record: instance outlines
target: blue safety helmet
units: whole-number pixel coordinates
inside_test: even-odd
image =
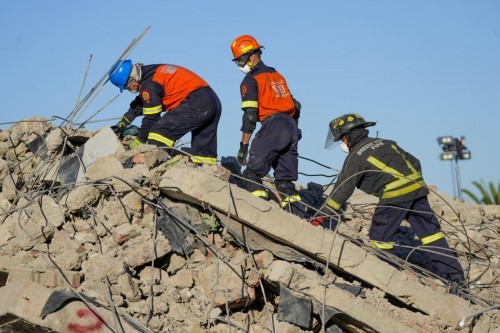
[[[131,60],[119,60],[113,67],[108,74],[109,78],[112,84],[120,88],[120,92],[123,92],[123,90],[127,84],[133,65]]]

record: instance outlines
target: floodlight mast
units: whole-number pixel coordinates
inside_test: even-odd
[[[437,140],[442,149],[442,151],[439,156],[441,160],[450,160],[451,163],[452,177],[454,180],[453,185],[454,197],[458,198],[458,199],[463,202],[462,195],[459,165],[457,160],[466,160],[471,159],[471,153],[465,145],[465,137],[455,138],[451,136],[438,137]]]

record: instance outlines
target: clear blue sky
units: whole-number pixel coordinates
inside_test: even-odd
[[[31,116],[67,116],[75,105],[90,54],[93,58],[83,93],[87,93],[134,38],[150,25],[151,29],[129,57],[135,62],[177,64],[191,69],[210,83],[222,101],[223,113],[219,126],[219,156],[235,155],[239,147],[241,118],[239,86],[243,76],[231,61],[230,42],[240,34],[253,34],[264,47],[263,61],[285,75],[294,96],[303,104],[300,125],[304,135],[298,150],[301,155],[339,169],[346,155],[339,150],[323,150],[329,121],[342,113],[355,112],[379,124],[371,129],[371,134],[394,140],[421,160],[426,181],[453,195],[451,162],[439,160],[438,136],[464,136],[473,158],[459,163],[463,188],[473,189],[471,182],[477,180],[499,182],[500,150],[498,144],[500,117],[500,1],[438,0],[410,1],[337,1],[329,0],[307,1],[158,1],[61,1],[20,0],[3,2],[0,14],[0,64],[2,101],[0,122],[16,121]],[[134,95],[125,92],[98,115],[99,119],[119,117],[125,112]],[[108,83],[81,119],[87,118],[119,92],[117,88]],[[299,170],[305,173],[331,173],[304,160],[299,160]],[[300,183],[314,181],[324,184],[329,179],[300,177]],[[88,127],[95,129],[104,123]]]

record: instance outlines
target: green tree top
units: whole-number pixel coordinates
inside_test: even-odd
[[[473,193],[467,189],[463,189],[462,192],[470,197],[474,202],[478,204],[491,205],[500,205],[500,181],[497,187],[492,182],[488,182],[488,187],[482,179],[481,182],[473,181],[472,183],[477,189],[481,194],[482,198],[480,198]]]

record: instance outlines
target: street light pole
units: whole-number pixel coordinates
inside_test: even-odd
[[[440,155],[440,160],[450,160],[452,169],[453,186],[454,196],[455,197],[462,201],[462,193],[458,160],[466,160],[471,159],[471,152],[467,148],[464,143],[466,137],[454,138],[450,136],[445,137],[438,137],[437,140],[443,151]]]

